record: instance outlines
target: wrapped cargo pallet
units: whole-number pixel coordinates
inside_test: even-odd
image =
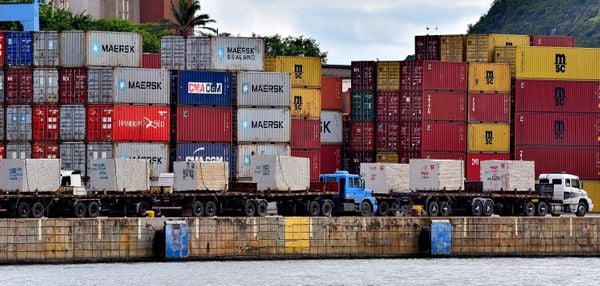
[[[178,161],[173,163],[174,176],[174,191],[193,191],[198,190],[221,191],[227,190],[229,177],[229,164],[226,162],[213,162],[191,161]]]
[[[252,174],[252,182],[257,183],[257,189],[260,191],[303,191],[310,187],[310,168],[309,159],[296,157],[285,156],[259,155],[254,157],[251,164]]]
[[[464,189],[464,164],[462,160],[443,160],[421,159],[411,159],[409,163],[410,165],[410,190],[439,191],[443,190],[450,191],[456,191]]]
[[[360,166],[361,175],[365,181],[365,188],[373,191],[373,193],[381,193],[402,192],[402,193],[410,191],[409,177],[409,164],[378,163],[361,163]]]
[[[483,184],[483,191],[527,191],[535,189],[535,161],[489,160],[480,162],[480,173]]]
[[[150,187],[150,176],[151,168],[148,160],[136,159],[99,159],[97,160],[91,160],[88,164],[88,175],[90,178],[90,189],[93,191],[120,191],[130,192],[147,191]]]
[[[23,160],[17,159],[7,159],[5,160],[0,160],[0,182],[2,190],[6,192],[14,192],[18,191],[23,192],[54,192],[58,190],[60,186],[60,159],[27,159]]]

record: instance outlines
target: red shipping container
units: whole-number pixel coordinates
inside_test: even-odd
[[[400,122],[400,151],[405,152],[435,151],[442,152],[446,151],[455,152],[466,152],[466,126],[465,122],[436,122],[427,121],[423,122]]]
[[[539,114],[517,113],[515,119],[514,136],[516,145],[535,145],[558,146],[594,146],[598,147],[600,142],[600,117],[596,114]]]
[[[320,164],[321,155],[321,151],[318,149],[291,149],[291,156],[297,157],[308,158],[310,161],[310,181],[318,181],[321,173],[320,169],[321,163]]]
[[[370,91],[375,90],[376,76],[376,63],[373,61],[357,61],[355,62],[351,62],[351,88],[356,91],[361,91],[368,90]]]
[[[55,141],[59,140],[60,128],[59,130],[60,114],[60,109],[58,105],[45,105],[41,106],[34,106],[32,112],[32,139],[35,141]]]
[[[6,153],[5,146],[4,144],[0,144],[0,159],[5,159],[6,157]]]
[[[378,91],[376,99],[377,103],[376,104],[376,117],[378,121],[398,121],[400,117],[400,91]]]
[[[515,112],[560,112],[565,113],[569,112],[580,113],[595,113],[600,112],[600,81],[562,81],[540,80],[516,80],[515,85]]]
[[[318,149],[320,146],[321,121],[317,119],[318,120],[300,119],[291,119],[291,137],[290,148],[299,148]]]
[[[338,170],[341,170],[342,152],[342,145],[321,145],[321,157],[320,164],[321,162],[320,169],[322,174],[329,174],[334,173]]]
[[[108,142],[113,141],[113,121],[114,105],[88,105],[86,109],[86,140],[89,142]]]
[[[321,82],[321,110],[336,110],[343,111],[342,88],[342,79],[339,77],[322,77]]]
[[[427,35],[423,36],[415,36],[415,56],[416,60],[431,60],[436,61],[440,60],[440,49],[441,37],[438,35]]]
[[[114,108],[112,130],[113,128],[113,139],[117,142],[145,141],[165,142],[169,142],[170,114],[168,106],[139,106],[115,105]]]
[[[575,47],[575,37],[571,36],[552,36],[536,35],[532,35],[531,38],[531,46],[537,46],[560,47]]]
[[[360,163],[375,163],[375,154],[372,152],[349,152],[343,160],[343,168],[352,174],[360,174]]]
[[[375,137],[374,129],[375,127],[373,122],[351,122],[350,125],[351,128],[350,133],[350,150],[356,152],[364,151],[371,152],[375,150]]]
[[[465,121],[466,117],[465,110],[466,106],[465,101],[467,95],[463,92],[448,92],[426,91],[403,91],[400,106],[400,120],[405,121],[419,121],[423,120],[440,121]]]
[[[31,104],[33,100],[33,70],[30,68],[7,68],[5,71],[5,104]]]
[[[468,122],[503,122],[510,123],[510,94],[496,93],[474,93],[468,95]]]
[[[59,100],[61,104],[85,104],[87,99],[87,68],[59,68]]]
[[[399,128],[399,122],[377,122],[376,141],[376,152],[397,152],[399,145],[399,135],[400,137]]]
[[[449,91],[466,91],[468,82],[467,73],[467,63],[463,62],[420,61],[403,61],[401,64],[401,90],[440,90]]]
[[[526,160],[535,161],[535,169],[536,179],[541,173],[558,172],[563,171],[580,177],[580,179],[592,180],[596,180],[600,179],[600,149],[597,145],[589,147],[573,147],[567,148],[561,147],[539,146],[521,146],[517,145],[515,149],[515,160]]]
[[[34,142],[32,145],[32,154],[31,152],[32,159],[56,159],[60,157],[59,146],[57,142]]]
[[[480,162],[488,160],[509,160],[511,156],[507,153],[467,153],[467,159],[465,162],[465,168],[467,181],[472,182],[480,182]]]
[[[160,54],[156,53],[143,53],[142,56],[142,68],[159,69],[161,68],[160,61]]]
[[[176,124],[176,140],[179,142],[232,142],[232,109],[229,107],[204,107],[182,106],[177,106]]]
[[[5,50],[4,33],[5,32],[0,31],[0,68],[4,66],[5,58],[5,54],[6,54]],[[3,147],[2,150],[4,150]],[[4,158],[4,156],[1,157]]]
[[[425,151],[421,152],[417,151],[415,152],[399,152],[399,163],[405,163],[403,164],[409,163],[410,159],[429,159],[450,160],[465,160],[465,153],[459,152],[439,152]]]

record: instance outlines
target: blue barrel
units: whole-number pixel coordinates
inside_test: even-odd
[[[183,260],[188,257],[188,227],[186,221],[166,221],[165,224],[165,260]]]
[[[6,65],[11,66],[33,66],[33,36],[31,32],[8,32],[5,34],[6,54]]]
[[[430,238],[431,236],[431,255],[449,255],[451,251],[451,241],[452,227],[449,220],[432,220],[431,227]]]
[[[230,72],[200,71],[180,71],[178,78],[178,98],[177,103],[184,105],[222,106],[232,106],[232,89],[231,85],[232,77]]]

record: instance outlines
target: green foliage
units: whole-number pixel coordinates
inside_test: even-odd
[[[163,22],[165,26],[176,31],[177,35],[180,35],[186,37],[193,34],[195,27],[204,35],[203,30],[216,33],[216,29],[207,26],[207,24],[216,22],[215,20],[211,19],[209,15],[205,14],[200,14],[201,7],[198,0],[194,0],[189,5],[186,0],[179,0],[177,6],[172,2],[175,0],[171,0],[170,7],[176,21],[170,21],[166,20]]]
[[[320,57],[322,63],[327,63],[327,52],[320,52],[319,44],[314,38],[305,38],[304,36],[294,37],[290,36],[283,38],[278,33],[277,35],[265,37],[265,45],[266,55],[271,56],[299,56],[301,55],[313,57]]]

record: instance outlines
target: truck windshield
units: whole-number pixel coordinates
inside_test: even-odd
[[[580,184],[579,180],[573,179],[571,181],[571,186],[574,188],[578,188],[578,189],[580,188]]]
[[[362,188],[361,183],[361,179],[359,178],[353,178],[353,187],[358,188]]]

